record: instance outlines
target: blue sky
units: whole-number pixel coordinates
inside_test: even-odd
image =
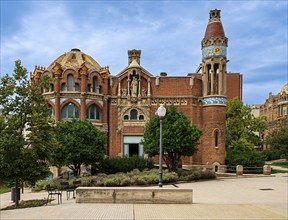
[[[221,18],[228,41],[228,72],[239,73],[243,74],[243,100],[245,104],[263,104],[269,93],[277,94],[288,81],[287,15],[288,9],[288,4],[286,0],[270,1],[225,1],[221,0],[193,1],[74,1],[32,1],[0,0],[1,14],[0,74],[12,73],[15,60],[20,59],[29,72],[34,70],[35,65],[46,67],[62,54],[76,48],[91,56],[102,66],[109,65],[111,74],[115,75],[127,66],[127,50],[134,49],[142,49],[141,65],[155,76],[162,72],[166,72],[170,75],[184,76],[195,71],[201,60],[201,40],[203,39],[209,16],[209,11],[216,8],[221,10]]]

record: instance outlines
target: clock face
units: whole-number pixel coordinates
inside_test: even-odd
[[[226,47],[224,46],[209,46],[202,49],[202,58],[205,59],[213,57],[225,57],[226,59],[226,52],[227,54]]]
[[[220,54],[221,50],[219,47],[215,47],[214,50],[215,55],[216,54]]]

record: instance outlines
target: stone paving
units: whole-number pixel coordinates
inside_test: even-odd
[[[83,204],[75,203],[75,199],[66,200],[66,196],[64,193],[63,203],[58,205],[56,200],[46,206],[40,207],[2,211],[0,213],[0,220],[16,219],[27,220],[66,219],[72,220],[81,219],[110,220],[168,220],[187,220],[198,219],[202,220],[211,219],[256,220],[260,219],[279,220],[288,220],[288,191],[288,174],[277,174],[267,177],[255,177],[221,178],[216,180],[200,182],[177,184],[176,188],[193,189],[193,204],[162,204]],[[47,192],[33,193],[27,191],[20,196],[22,200],[47,198]],[[1,208],[11,204],[10,198],[11,193],[1,194]],[[165,185],[164,188],[171,188],[176,186],[170,185]],[[150,187],[155,189],[156,186]]]

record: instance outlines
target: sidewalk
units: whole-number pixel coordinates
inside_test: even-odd
[[[268,161],[265,163],[271,166],[272,169],[279,170],[288,171],[288,168],[281,167],[279,166],[274,166],[270,164],[272,164],[276,162],[285,162],[288,160],[284,159],[277,159],[279,160]]]
[[[46,219],[80,219],[111,220],[116,219],[120,220],[124,219],[131,220],[146,220],[151,219],[164,220],[175,219],[180,220],[203,219],[230,219],[241,220],[247,219],[251,220],[264,219],[269,219],[273,220],[282,219],[288,219],[288,203],[287,198],[288,178],[288,174],[277,174],[270,177],[244,178],[222,178],[218,180],[178,184],[179,188],[193,189],[193,204],[189,205],[177,204],[162,205],[150,204],[83,204],[75,203],[74,199],[66,200],[66,195],[64,195],[62,204],[58,205],[56,200],[46,206],[14,210],[0,211],[0,220],[17,219],[31,220]],[[21,199],[37,199],[48,197],[46,192],[35,193],[25,192],[23,196],[21,193]],[[10,203],[10,193],[1,194],[1,207]],[[173,185],[165,185],[164,188],[173,188]],[[158,187],[154,185],[152,188]]]

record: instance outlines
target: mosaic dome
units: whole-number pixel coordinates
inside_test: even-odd
[[[84,62],[88,69],[96,69],[99,71],[101,67],[92,57],[80,51],[82,50],[78,49],[74,48],[76,49],[73,49],[69,52],[65,53],[60,56],[49,65],[47,69],[52,69],[54,65],[56,62],[60,64],[64,69],[72,68],[79,69]]]

